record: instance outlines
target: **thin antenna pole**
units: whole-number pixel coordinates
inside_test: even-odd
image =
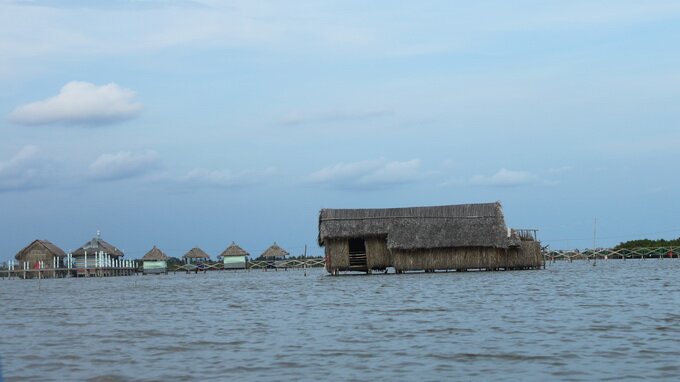
[[[597,257],[596,250],[596,232],[597,220],[595,216],[594,220],[593,235],[593,247],[594,261],[594,265],[596,262]]]

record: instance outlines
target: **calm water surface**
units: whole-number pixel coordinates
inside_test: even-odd
[[[0,280],[0,352],[5,381],[87,380],[92,381],[291,380],[467,380],[580,381],[603,380],[680,380],[680,260],[600,260],[595,267],[584,261],[555,263],[540,271],[446,273],[331,277],[321,270],[276,272],[251,271],[87,279],[25,280]]]

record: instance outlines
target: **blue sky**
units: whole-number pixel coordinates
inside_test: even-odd
[[[137,259],[155,245],[175,257],[198,245],[214,257],[234,240],[256,257],[275,241],[293,254],[322,254],[315,242],[320,208],[391,207],[501,201],[509,227],[540,229],[539,237],[553,249],[592,247],[594,221],[597,217],[597,246],[609,246],[628,239],[680,237],[677,167],[680,143],[680,3],[667,1],[420,1],[416,2],[314,1],[33,1],[0,1],[0,261],[8,259],[35,238],[48,239],[66,250],[77,248],[101,229],[103,238]]]

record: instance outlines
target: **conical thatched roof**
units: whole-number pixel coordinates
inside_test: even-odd
[[[277,258],[284,257],[289,255],[289,253],[283,249],[275,243],[262,253],[260,257],[265,258]]]
[[[183,256],[183,258],[190,259],[210,259],[210,256],[198,247],[194,247]]]
[[[79,248],[72,253],[75,256],[84,256],[86,251],[88,255],[92,255],[99,252],[103,252],[113,257],[120,257],[124,256],[123,252],[118,249],[114,246],[110,244],[102,239],[97,235],[89,241]]]
[[[239,256],[249,256],[249,253],[244,250],[233,242],[220,254],[220,257]]]
[[[47,240],[35,240],[27,246],[21,250],[15,255],[15,259],[20,260],[24,258],[26,254],[33,250],[41,250],[47,253],[60,258],[66,256],[65,252],[60,248],[54,244]]]
[[[168,259],[168,256],[162,251],[155,246],[153,246],[153,248],[142,257],[142,260],[147,261],[164,261]]]
[[[506,248],[519,244],[519,238],[508,235],[508,230],[505,224],[501,204],[495,203],[454,205],[426,207],[380,209],[324,209],[320,211],[318,242],[322,247],[327,239],[343,239],[367,237],[386,237],[388,248],[407,250],[462,247],[485,247]]]

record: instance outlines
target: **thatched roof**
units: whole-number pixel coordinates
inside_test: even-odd
[[[220,257],[239,256],[249,256],[249,253],[244,250],[233,242],[220,254]]]
[[[290,254],[285,250],[283,249],[275,243],[271,246],[260,255],[260,257],[265,258],[278,258],[287,256]]]
[[[120,257],[124,256],[123,252],[118,249],[114,246],[110,244],[102,239],[97,235],[78,249],[71,253],[75,256],[84,256],[86,250],[88,255],[92,255],[99,252],[103,252],[113,257]]]
[[[322,209],[320,213],[318,242],[322,247],[326,239],[343,239],[367,237],[386,237],[388,248],[408,250],[439,248],[470,247],[484,247],[507,248],[512,245],[519,245],[519,239],[515,237],[508,237],[508,230],[505,224],[501,204],[495,203],[454,205],[427,207],[376,209]]]
[[[194,247],[183,256],[183,258],[192,259],[210,259],[210,256],[201,249],[197,247]]]
[[[153,246],[153,248],[142,257],[142,260],[147,261],[163,261],[168,259],[168,256],[162,251],[155,246]]]
[[[43,250],[44,252],[60,258],[66,256],[65,252],[60,248],[54,244],[47,240],[35,240],[27,246],[18,252],[15,256],[15,260],[21,260],[29,251],[38,249],[39,250]]]

